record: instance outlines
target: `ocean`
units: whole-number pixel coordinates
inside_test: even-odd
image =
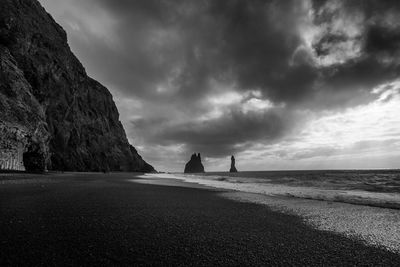
[[[234,173],[224,172],[212,172],[201,174],[189,174],[175,173],[169,174],[189,182],[220,188],[230,189],[250,193],[254,193],[272,196],[283,196],[297,198],[321,200],[340,202],[373,206],[387,208],[400,209],[400,170],[317,170],[305,171],[251,171]]]

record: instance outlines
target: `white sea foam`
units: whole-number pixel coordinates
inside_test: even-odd
[[[180,174],[151,174],[151,176],[161,178],[170,178],[179,179],[189,183],[194,183],[211,187],[232,190],[249,193],[263,194],[269,196],[282,196],[306,199],[322,200],[340,202],[390,208],[395,208],[400,209],[400,193],[395,193],[371,192],[359,190],[342,190],[328,189],[320,187],[292,186],[284,184],[276,184],[268,183],[268,179],[263,179],[261,183],[259,179],[251,178],[216,176],[186,175]]]

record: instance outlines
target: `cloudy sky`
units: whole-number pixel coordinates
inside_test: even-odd
[[[67,32],[71,49],[82,62],[89,75],[101,82],[112,92],[129,139],[137,148],[144,158],[159,170],[182,171],[184,164],[193,152],[202,153],[206,170],[229,170],[230,154],[236,155],[238,170],[307,169],[365,168],[400,168],[400,2],[375,0],[334,1],[264,0],[39,0]]]

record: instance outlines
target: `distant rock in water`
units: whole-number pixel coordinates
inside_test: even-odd
[[[230,172],[238,172],[235,166],[235,158],[232,154],[231,159],[231,163]]]
[[[199,152],[196,156],[195,152],[191,157],[190,161],[185,165],[184,173],[200,173],[204,172],[204,167],[201,161],[201,157]]]
[[[37,0],[0,0],[0,169],[15,170],[42,171],[46,169],[69,171],[134,171],[147,172],[154,171],[153,167],[145,162],[133,147],[128,142],[126,134],[120,121],[117,108],[109,91],[98,82],[88,77],[83,66],[70,50],[65,32],[44,9]]]

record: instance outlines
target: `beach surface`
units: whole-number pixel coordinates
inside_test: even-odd
[[[144,179],[134,181],[148,184],[173,185],[180,181],[186,186],[200,186],[229,191],[218,195],[237,201],[255,203],[265,205],[274,210],[293,215],[300,216],[304,222],[319,230],[336,232],[353,239],[357,239],[369,245],[381,247],[396,253],[400,254],[400,195],[399,172],[395,170],[359,170],[345,171],[338,170],[334,171],[271,171],[258,172],[224,173],[186,174],[174,173],[167,174],[163,173],[139,176]]]
[[[17,265],[61,265],[65,266],[122,265],[153,265],[208,266],[212,265],[247,266],[273,265],[316,266],[326,265],[347,266],[361,265],[366,266],[398,266],[400,255],[379,247],[370,246],[360,241],[329,231],[318,230],[306,223],[301,217],[276,211],[265,205],[234,200],[225,196],[230,190],[214,189],[199,185],[189,185],[177,180],[149,181],[131,173],[112,173],[108,174],[88,173],[66,173],[62,174],[30,175],[21,174],[0,175],[0,266]]]

